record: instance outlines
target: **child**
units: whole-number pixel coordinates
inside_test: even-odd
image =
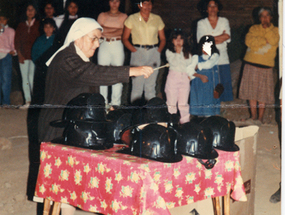
[[[44,34],[37,38],[32,48],[32,59],[35,64],[37,60],[38,60],[41,55],[53,45],[53,43],[55,35],[54,33],[56,29],[56,25],[54,20],[51,18],[47,18],[42,21],[43,28]]]
[[[68,32],[72,25],[76,20],[78,17],[79,1],[77,0],[68,0],[70,1],[66,1],[65,14],[55,17],[55,21],[58,29],[58,31],[55,37],[54,42],[55,48],[58,49],[63,45]]]
[[[187,69],[189,72],[194,70],[199,74],[207,76],[209,82],[204,83],[199,79],[194,79],[191,84],[190,105],[190,114],[193,115],[207,117],[207,116],[218,115],[220,114],[220,99],[214,99],[214,90],[215,86],[219,83],[219,77],[218,72],[217,63],[219,59],[219,52],[215,45],[215,41],[213,36],[206,35],[201,38],[198,45],[198,55],[193,55],[191,65]]]
[[[0,102],[3,106],[10,105],[10,93],[11,89],[12,69],[12,55],[15,55],[16,53],[14,46],[14,44],[15,30],[7,26],[8,19],[7,15],[2,12],[1,10],[0,15],[0,87],[1,85],[0,92]],[[1,94],[3,94],[3,99],[1,98]]]
[[[173,114],[177,114],[177,103],[180,114],[180,123],[182,124],[187,122],[190,120],[189,107],[188,102],[190,90],[190,81],[196,77],[200,77],[205,83],[207,80],[206,76],[196,74],[195,70],[188,70],[188,73],[186,69],[191,63],[191,58],[190,47],[187,42],[185,35],[181,29],[177,30],[175,29],[171,34],[168,43],[168,48],[166,51],[166,58],[170,65],[169,71],[166,82],[165,89],[166,96],[167,100],[168,109],[169,113]]]
[[[25,105],[20,108],[28,108],[30,104],[31,100],[31,93],[33,89],[33,83],[35,66],[31,58],[31,54],[32,46],[35,41],[40,34],[39,31],[39,27],[40,23],[36,18],[36,10],[34,5],[28,2],[26,9],[26,20],[19,23],[19,24],[16,30],[15,39],[15,47],[17,51],[19,63],[22,79],[22,86],[24,94],[25,101]]]

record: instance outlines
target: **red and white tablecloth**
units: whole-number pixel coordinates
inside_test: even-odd
[[[207,169],[202,165],[195,158],[184,156],[182,162],[172,163],[163,163],[114,152],[123,146],[118,145],[108,150],[99,151],[84,149],[57,144],[45,143],[41,143],[41,163],[36,187],[35,196],[49,199],[55,201],[69,204],[80,208],[87,211],[103,213],[107,215],[112,214],[137,215],[141,214],[146,215],[169,215],[170,213],[168,209],[192,203],[201,200],[218,196],[223,196],[230,192],[233,199],[239,201],[246,201],[246,196],[241,175],[241,171],[239,159],[239,152],[228,152],[217,150],[219,156],[213,169]]]

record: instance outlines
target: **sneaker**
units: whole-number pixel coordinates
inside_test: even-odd
[[[20,109],[28,109],[30,105],[30,102],[27,102],[26,104],[20,107]]]

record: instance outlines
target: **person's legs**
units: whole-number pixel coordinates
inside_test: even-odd
[[[254,120],[258,119],[257,118],[257,101],[255,100],[249,100],[250,110],[251,114],[251,118]]]
[[[3,97],[2,104],[5,105],[9,105],[10,103],[11,82],[12,80],[12,57],[10,54],[6,54],[8,55],[0,61],[2,62],[1,68],[2,84],[1,88],[2,88]],[[0,104],[1,102],[1,96],[0,98]]]
[[[111,65],[114,66],[122,66],[124,63],[125,56],[124,53],[124,49],[123,45],[121,41],[115,41],[110,43],[111,55]],[[123,87],[123,85],[122,83],[118,83],[113,85],[112,86],[111,101],[111,105],[121,106],[121,99]]]
[[[111,56],[108,47],[108,42],[104,41],[100,46],[98,52],[98,63],[99,65],[108,66],[111,64]],[[106,105],[107,104],[109,103],[108,98],[108,86],[100,86],[100,94],[104,97]]]
[[[258,120],[261,120],[259,121],[263,122],[263,117],[265,110],[265,103],[263,102],[258,102],[258,111],[259,109]]]
[[[156,82],[158,74],[159,71],[157,70],[153,72],[149,78],[145,79],[145,83],[144,87],[145,97],[146,100],[149,100],[156,96]],[[147,65],[151,66],[154,68],[159,67],[161,63],[160,54],[157,50],[157,48],[154,48],[147,50],[146,54],[148,59],[147,62],[148,63]]]
[[[137,77],[132,77],[132,84],[131,99],[131,103],[132,103],[137,100],[140,99],[141,99],[143,92],[143,87],[145,80],[143,76],[139,76]]]
[[[113,85],[112,86],[111,102],[111,106],[112,105],[120,106],[121,104],[121,99],[123,87],[123,84],[122,83],[118,83]]]
[[[168,74],[165,86],[166,102],[166,103],[168,107],[168,112],[171,114],[176,114],[177,112],[177,104],[178,94],[178,92],[179,94],[177,85],[179,85],[178,81],[177,83],[177,78],[174,74],[178,72],[172,71],[170,70]]]
[[[143,89],[145,81],[145,80],[143,76],[139,76],[137,77],[132,77],[132,87],[130,99],[131,103],[132,103],[137,100],[142,98],[143,93]],[[147,60],[144,53],[145,50],[142,48],[137,48],[136,46],[137,51],[136,52],[132,52],[131,55],[130,65],[133,66],[138,66],[147,65]]]
[[[37,210],[36,214],[39,215],[43,215],[44,203],[37,203],[37,207],[36,210]]]
[[[147,101],[155,97],[156,95],[156,89],[155,91],[157,77],[158,75],[158,70],[157,70],[152,73],[154,74],[151,74],[149,78],[145,79],[144,90],[145,94],[145,98]]]
[[[31,96],[29,83],[28,76],[29,63],[26,59],[23,64],[21,63],[19,64],[22,78],[22,85],[23,91],[24,93],[25,103],[31,102]]]
[[[29,62],[28,69],[29,67],[28,72],[28,79],[30,91],[30,94],[32,94],[33,90],[34,79],[35,67],[35,66],[32,60],[28,60]]]
[[[188,102],[190,90],[190,82],[187,74],[182,74],[181,79],[178,95],[178,110],[179,108],[181,118],[180,119],[180,123],[182,124],[190,121],[190,117],[189,106]]]
[[[108,86],[101,86],[99,87],[100,91],[100,94],[104,97],[105,101],[105,105],[106,104],[110,103],[108,101]]]

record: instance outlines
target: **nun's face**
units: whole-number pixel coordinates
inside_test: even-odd
[[[84,36],[76,40],[75,39],[75,43],[85,55],[88,58],[92,57],[94,55],[95,51],[99,46],[99,41],[101,37],[101,30],[97,29],[95,29]]]

